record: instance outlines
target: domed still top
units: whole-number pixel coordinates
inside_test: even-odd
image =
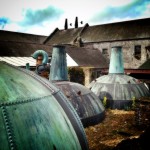
[[[104,75],[98,78],[90,83],[89,87],[95,94],[99,96],[99,99],[103,101],[106,97],[107,105],[107,107],[114,109],[127,109],[132,107],[132,103],[133,104],[135,99],[138,98],[146,96],[150,96],[150,94],[146,86],[139,80],[130,76],[118,74],[107,74],[109,75]]]
[[[130,76],[124,74],[124,70],[122,56],[122,47],[112,47],[110,62],[109,73],[110,74],[102,76],[91,82],[88,87],[92,91],[98,96],[99,96],[100,100],[106,100],[106,106],[113,109],[126,109],[131,108],[134,100],[145,96],[150,96],[150,93],[145,85],[141,81]]]
[[[57,87],[61,89],[62,91],[67,97],[69,101],[77,112],[82,122],[84,127],[97,124],[103,121],[105,117],[105,109],[102,103],[96,95],[90,90],[86,87],[78,83],[76,83],[68,81],[68,73],[67,68],[66,57],[65,46],[58,45],[53,47],[52,59],[51,64],[50,72],[50,76],[49,80],[50,80],[57,85]]]
[[[33,149],[40,150],[63,150],[61,149],[70,150],[74,149],[77,150],[84,149],[82,150],[88,149],[88,145],[82,124],[76,112],[68,102],[67,99],[61,91],[55,87],[52,83],[30,71],[12,66],[7,64],[3,62],[0,62],[0,119],[0,149],[9,150],[7,149],[29,150]]]
[[[105,116],[105,109],[102,103],[94,93],[89,90],[89,89],[78,83],[67,81],[61,81],[55,82],[54,80],[54,82],[63,92],[67,97],[69,101],[72,105],[78,114],[82,122],[84,127],[88,127],[88,126],[97,124],[104,120]]]

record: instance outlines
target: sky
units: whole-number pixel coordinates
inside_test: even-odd
[[[84,26],[87,22],[91,26],[116,22],[146,18],[150,18],[150,0],[0,0],[0,30],[3,30],[17,32],[47,36],[51,34],[56,28],[60,29],[64,29],[65,19],[69,20],[68,21],[68,28],[74,28],[75,18],[78,17],[79,27]]]

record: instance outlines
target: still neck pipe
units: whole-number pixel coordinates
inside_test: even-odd
[[[117,47],[112,47],[111,50],[110,64],[109,67],[109,74],[124,74],[124,68],[122,54],[122,47],[120,46],[115,46]]]
[[[67,68],[66,55],[65,46],[59,45],[55,46],[53,46],[52,58],[51,62],[50,75],[49,79],[55,81],[68,81],[68,72]]]

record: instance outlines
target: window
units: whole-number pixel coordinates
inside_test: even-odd
[[[102,49],[102,54],[107,55],[108,55],[108,49]]]
[[[134,57],[139,60],[140,58],[141,60],[141,45],[136,45],[134,49]]]

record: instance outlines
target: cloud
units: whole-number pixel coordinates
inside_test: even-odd
[[[63,13],[63,11],[57,8],[50,6],[44,9],[36,9],[38,10],[27,9],[24,13],[24,20],[20,22],[20,25],[25,26],[25,25],[27,26],[38,25],[36,24],[42,25],[44,22],[50,20],[48,21],[53,21],[58,19]]]
[[[5,17],[1,17],[0,20],[0,29],[4,29],[5,25],[9,23],[11,21],[9,19]]]
[[[143,18],[143,15],[148,8],[148,4],[150,4],[150,1],[148,0],[134,0],[134,1],[126,5],[117,7],[113,7],[109,6],[107,7],[102,11],[94,15],[90,20],[91,21],[95,23],[98,22],[108,22],[112,20],[122,20],[127,18],[129,19],[133,19],[140,18],[141,15]]]

